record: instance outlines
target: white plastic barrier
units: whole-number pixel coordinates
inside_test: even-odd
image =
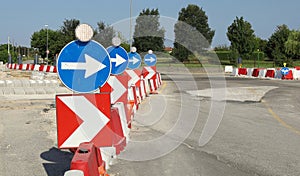
[[[261,78],[265,78],[267,70],[268,69],[260,69],[258,77]]]
[[[253,72],[254,68],[248,68],[247,71],[247,75],[248,77],[252,77]]]
[[[238,68],[233,68],[233,72],[232,70],[231,76],[238,76]]]
[[[282,75],[281,70],[276,70],[275,73],[275,78],[280,79],[282,79]]]
[[[294,80],[299,80],[300,78],[300,70],[292,69],[293,75]]]
[[[232,73],[233,71],[233,66],[225,66],[225,73]]]

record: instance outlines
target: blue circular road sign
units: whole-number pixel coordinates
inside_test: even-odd
[[[109,53],[112,66],[111,74],[118,75],[118,74],[122,74],[125,70],[127,68],[128,62],[129,57],[126,51],[123,47],[119,46],[111,46],[107,48],[108,53]]]
[[[286,75],[289,73],[289,68],[285,67],[284,66],[281,70],[281,74],[285,76]]]
[[[63,48],[60,53],[58,57],[57,64],[57,69],[59,77],[63,84],[68,88],[73,91],[80,93],[85,93],[92,92],[103,86],[109,78],[111,71],[111,64],[109,55],[105,48],[102,45],[95,41],[84,42],[76,41],[72,41]]]
[[[128,68],[131,69],[136,69],[140,67],[141,63],[141,56],[136,52],[130,52],[128,53],[129,57],[129,61]]]
[[[154,66],[156,64],[157,60],[156,55],[154,54],[146,54],[144,57],[144,63],[148,66]]]

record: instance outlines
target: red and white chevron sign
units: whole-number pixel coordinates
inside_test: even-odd
[[[75,95],[60,95],[56,96],[57,127],[58,143],[58,148],[74,148],[78,147],[80,143],[85,142],[92,142],[98,145],[97,147],[104,145],[110,145],[108,144],[104,144],[101,141],[105,140],[105,135],[100,134],[106,127],[110,120],[110,98],[109,94],[77,94]],[[109,144],[110,139],[108,139]]]
[[[125,104],[127,104],[128,88],[128,84],[129,76],[126,74],[121,74],[123,75],[110,76],[110,77],[103,87],[100,88],[100,92],[110,92],[111,94],[111,104],[115,104],[117,102],[121,102]]]
[[[143,71],[143,75],[145,79],[155,79],[156,77],[155,78],[156,74],[156,67],[154,66],[150,67],[144,67]]]
[[[134,84],[135,85],[139,84],[141,77],[140,79],[141,75],[141,71],[137,69],[133,70],[128,70],[124,71],[130,76],[130,78],[128,82],[128,87],[129,87]]]

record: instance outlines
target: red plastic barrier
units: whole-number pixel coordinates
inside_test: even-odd
[[[35,66],[34,64],[30,64],[29,69],[29,70],[33,71]]]
[[[58,67],[54,66],[53,73],[57,73],[57,68]]]
[[[44,65],[40,65],[39,70],[39,71],[43,72],[41,71],[44,71]]]
[[[258,77],[260,70],[261,69],[255,68],[253,71],[252,76],[254,77]]]
[[[22,70],[23,66],[23,64],[19,64],[19,70]]]
[[[266,75],[266,77],[273,78],[275,77],[275,70],[267,70]]]
[[[71,162],[70,170],[80,170],[84,172],[84,176],[98,176],[105,173],[103,173],[103,168],[105,172],[105,164],[102,159],[101,154],[98,148],[97,149],[93,143],[81,143],[78,148]],[[99,172],[100,170],[101,172],[101,173]]]
[[[300,70],[300,66],[296,66],[294,67],[296,70]]]
[[[238,74],[241,75],[247,75],[247,68],[239,68],[238,70]]]
[[[284,76],[282,76],[282,79],[285,80],[293,80],[293,74],[292,70],[289,70],[288,74]]]

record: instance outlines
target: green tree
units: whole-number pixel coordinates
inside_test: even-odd
[[[7,44],[2,44],[4,45],[0,45],[0,61],[5,62],[3,63],[7,63],[8,59],[8,55]]]
[[[300,31],[294,30],[292,30],[289,35],[287,41],[285,43],[285,52],[293,59],[298,59],[300,55]]]
[[[52,29],[41,29],[40,31],[36,32],[33,33],[31,37],[31,47],[33,48],[37,48],[38,50],[38,54],[41,55],[42,58],[46,58],[47,40],[47,30],[48,30],[48,48],[50,52],[49,53],[48,58],[51,60],[53,60],[56,54],[58,54],[60,51],[64,46],[66,44],[64,40],[63,39],[64,37],[62,33],[58,31],[50,30]]]
[[[276,31],[272,34],[268,41],[266,48],[266,52],[267,56],[273,60],[275,65],[282,66],[283,62],[287,62],[290,65],[291,60],[288,60],[288,58],[285,49],[285,43],[287,42],[290,32],[289,27],[288,29],[287,25],[280,25],[279,27],[278,25]]]
[[[244,58],[248,59],[257,48],[256,38],[254,32],[250,23],[246,21],[245,21],[243,17],[238,18],[237,16],[236,18],[232,24],[228,27],[227,36],[229,40],[231,43],[231,49],[236,51],[242,58]]]
[[[172,55],[182,61],[187,60],[189,55],[195,52],[200,53],[202,52],[210,46],[215,33],[215,31],[210,28],[208,24],[208,18],[204,10],[196,5],[189,4],[186,8],[182,8],[179,13],[178,20],[174,27],[175,37],[174,47]]]
[[[80,21],[76,19],[69,19],[71,20],[66,19],[63,23],[63,27],[62,25],[60,31],[63,35],[64,43],[66,43],[66,44],[74,40],[76,40],[75,31],[76,27],[80,24]]]
[[[93,39],[97,41],[103,45],[106,48],[112,45],[112,39],[116,36],[116,32],[113,28],[112,26],[107,25],[103,22],[102,21],[97,23],[97,28],[95,32],[94,38]]]
[[[265,40],[264,40],[258,37],[255,38],[256,42],[256,45],[255,45],[258,50],[264,52],[266,51],[267,42],[269,41]]]
[[[164,47],[164,36],[165,32],[163,28],[160,27],[159,18],[159,13],[158,9],[151,9],[153,10],[148,9],[144,9],[139,15],[136,20],[135,31],[134,30],[133,40],[134,40],[133,44],[139,51],[144,52],[145,52],[151,49],[151,50],[156,51],[163,51]]]

